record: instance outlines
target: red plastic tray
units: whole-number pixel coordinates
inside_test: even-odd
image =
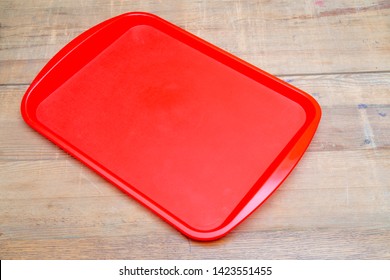
[[[293,169],[311,141],[320,119],[320,106],[309,95],[168,22],[152,14],[137,12],[122,15],[108,20],[88,30],[73,40],[51,59],[34,80],[23,98],[21,109],[25,121],[33,128],[157,214],[187,236],[200,240],[217,239],[229,232],[267,199]]]

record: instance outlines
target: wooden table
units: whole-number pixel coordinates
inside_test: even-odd
[[[160,1],[44,0],[40,1],[2,0],[0,4],[0,259],[245,259],[390,259],[390,1],[334,1],[325,0],[287,1]],[[20,101],[29,84],[38,72],[57,51],[78,34],[103,20],[128,11],[146,11],[154,13],[312,94],[322,106],[323,116],[319,129],[309,149],[292,174],[272,197],[232,233],[220,240],[206,243],[191,241],[34,131],[23,122],[19,112]]]

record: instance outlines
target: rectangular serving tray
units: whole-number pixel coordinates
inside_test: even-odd
[[[33,128],[148,208],[189,237],[200,240],[213,240],[225,235],[241,222],[270,196],[294,168],[309,144],[319,123],[321,113],[319,105],[312,97],[300,90],[212,45],[174,25],[152,14],[136,12],[124,14],[106,21],[88,30],[73,40],[51,59],[34,80],[24,96],[21,107],[23,118]]]

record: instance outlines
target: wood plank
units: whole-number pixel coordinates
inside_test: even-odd
[[[308,231],[291,230],[287,231],[262,231],[247,233],[234,233],[216,242],[205,243],[195,242],[178,235],[168,235],[163,232],[155,231],[152,235],[107,237],[95,237],[76,239],[72,238],[31,240],[20,239],[11,241],[5,240],[0,245],[3,259],[150,259],[213,259],[223,257],[223,259],[389,259],[388,241],[390,237],[390,231],[377,229],[360,230],[342,229],[331,230],[325,229],[313,229]]]
[[[390,124],[388,120],[390,116],[390,73],[382,73],[378,74],[358,74],[311,76],[293,76],[283,79],[300,88],[312,94],[318,101],[322,107],[323,115],[318,131],[310,147],[309,152],[336,150],[351,150],[376,148],[380,149],[390,147]],[[19,108],[21,99],[28,86],[0,86],[0,160],[24,160],[69,159],[68,155],[27,126],[21,118]]]
[[[109,183],[82,164],[73,158],[67,159],[40,160],[26,161],[0,161],[0,176],[2,183],[0,188],[2,194],[0,199],[26,199],[49,198],[84,197],[105,196],[109,197],[114,196],[121,196],[121,192],[115,188]],[[23,176],[18,176],[21,172]]]
[[[309,148],[308,152],[326,151],[335,150],[345,151],[363,149],[385,149],[390,147],[390,136],[389,138],[390,125],[388,120],[390,115],[390,105],[365,105],[368,108],[350,107],[322,107],[322,121],[314,138]],[[10,121],[0,121],[0,128],[4,133],[0,132],[0,159],[7,160],[26,160],[63,159],[70,157],[60,149],[46,140],[45,138],[30,128],[21,119]],[[23,134],[29,137],[20,137]]]
[[[390,102],[390,73],[375,73],[353,74],[320,75],[290,76],[279,77],[310,94],[320,103],[321,107],[327,107],[331,108],[336,107],[357,107],[365,104],[370,106],[370,107],[378,105],[388,105]]]
[[[373,150],[363,150],[350,152],[335,151],[316,153],[307,153],[290,176],[285,182],[286,188],[280,191],[300,191],[324,189],[331,190],[335,188],[342,190],[337,202],[332,197],[328,198],[340,204],[348,204],[350,197],[349,190],[361,188],[365,188],[367,198],[375,199],[375,195],[385,199],[389,188],[390,175],[387,171],[390,167],[390,150],[384,150],[380,152]],[[30,161],[0,162],[1,169],[0,174],[2,179],[1,190],[2,194],[1,199],[9,200],[56,199],[88,197],[106,197],[111,200],[123,195],[110,184],[77,161],[73,160],[45,160],[41,161]],[[308,204],[321,203],[322,196],[317,198],[308,198]],[[384,200],[380,204],[372,206],[372,210],[383,205],[390,205]],[[317,181],[318,186],[311,186]],[[18,176],[19,172],[25,176]],[[381,193],[386,195],[381,197]],[[311,195],[315,196],[315,192]]]
[[[110,184],[74,159],[66,160],[6,161],[0,161],[2,183],[1,188],[2,194],[1,199],[7,200],[53,198],[88,197],[114,197],[123,195]],[[352,188],[360,188],[362,184],[370,190],[376,187],[385,188],[390,180],[390,176],[386,170],[390,167],[388,161],[390,154],[390,149],[380,151],[372,150],[350,151],[333,151],[317,153],[307,153],[287,180],[288,190],[301,190],[310,189],[313,182],[322,182],[317,188],[329,189],[345,187]],[[21,179],[18,175],[19,173],[25,174]],[[354,177],[347,176],[350,172]],[[330,172],[322,172],[326,169]],[[347,199],[343,195],[342,200]]]
[[[42,161],[30,161],[0,162],[2,183],[1,189],[2,193],[1,199],[8,200],[17,200],[51,198],[49,199],[79,197],[109,197],[114,198],[123,195],[106,181],[95,174],[76,160],[44,160]],[[363,187],[373,191],[370,195],[375,195],[374,189],[378,187],[380,192],[389,189],[390,175],[387,171],[390,166],[389,158],[390,150],[363,150],[347,152],[333,151],[317,153],[307,153],[287,180],[288,190],[305,190],[313,188],[333,189],[348,188],[354,189]],[[314,181],[321,181],[320,186],[312,187]],[[19,172],[26,175],[22,178],[18,177]],[[346,197],[342,196],[342,201],[346,203]],[[316,199],[309,203],[319,203]]]
[[[185,258],[194,256],[194,250],[188,252],[184,237],[137,203],[116,191],[96,175],[85,175],[93,179],[79,182],[71,182],[78,175],[62,169],[47,168],[38,176],[29,175],[32,169],[38,175],[36,162],[15,162],[2,164],[0,177],[6,182],[2,187],[2,197],[0,201],[0,210],[2,223],[0,227],[0,240],[7,258],[18,258],[20,251],[12,251],[15,247],[28,241],[32,244],[48,242],[45,246],[57,239],[59,247],[79,242],[105,240],[100,245],[108,251],[92,251],[88,257],[97,258],[109,255],[111,248],[119,245],[111,240],[121,240],[125,237],[131,244],[134,257],[142,257],[142,249],[146,242],[155,250],[150,253],[157,258],[164,258],[166,249],[160,242],[170,237],[171,246],[183,248],[170,253],[170,258]],[[287,246],[287,241],[296,240],[302,243],[305,236],[315,230],[319,235],[341,231],[344,236],[348,233],[359,236],[371,231],[384,247],[388,247],[387,237],[390,233],[390,170],[390,149],[379,152],[372,150],[345,152],[334,151],[306,154],[301,162],[279,190],[260,208],[222,242],[231,247],[230,256],[242,257],[243,247],[253,243],[240,243],[248,237],[255,244],[261,241],[261,236],[275,233],[279,236],[283,233],[287,235],[280,239],[277,245]],[[332,237],[335,246],[347,246],[344,240]],[[75,256],[77,248],[66,247],[67,257]],[[34,245],[26,247],[25,256],[34,256]],[[25,179],[13,179],[17,173],[25,174]],[[352,257],[353,251],[344,252],[344,257]],[[377,251],[371,248],[374,254],[384,254],[383,250]],[[359,255],[359,251],[355,251],[355,256],[368,257],[370,255]],[[252,257],[263,256],[251,251]],[[336,257],[323,253],[322,257]],[[58,251],[55,257],[62,258]],[[306,257],[314,255],[304,253]],[[325,246],[323,239],[320,246]],[[139,244],[133,242],[140,240]]]
[[[360,104],[381,105],[385,105],[390,103],[390,71],[385,73],[354,73],[344,74],[298,75],[279,76],[279,78],[305,91],[313,96],[319,102],[322,107],[343,106],[356,106]],[[9,114],[13,113],[12,118],[19,116],[15,106],[19,106],[23,94],[27,89],[29,85],[0,85],[0,107],[2,105],[0,118],[5,117]],[[4,112],[8,107],[8,112]]]
[[[0,84],[29,83],[48,59],[73,38],[92,26],[115,15],[130,11],[145,11],[155,13],[168,20],[269,72],[278,75],[309,73],[361,72],[390,70],[390,34],[389,30],[390,14],[390,3],[377,0],[368,2],[364,0],[348,1],[328,1],[321,6],[313,2],[301,1],[288,5],[283,1],[236,1],[232,0],[192,2],[172,1],[163,1],[159,3],[152,1],[76,1],[72,0],[56,1],[21,1],[7,0],[2,2],[0,12],[1,25],[0,30]]]

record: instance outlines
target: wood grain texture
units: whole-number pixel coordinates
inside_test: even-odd
[[[6,67],[0,67],[0,84],[13,83],[30,83],[39,69],[63,46],[73,38],[90,27],[108,18],[125,12],[141,10],[154,13],[219,46],[275,75],[283,75],[307,73],[318,73],[386,71],[390,64],[390,35],[389,28],[390,5],[388,1],[328,1],[322,6],[315,5],[315,1],[297,1],[292,4],[285,1],[237,1],[233,0],[215,1],[84,1],[67,0],[59,1],[26,1],[2,0],[0,13],[1,23],[0,63]]]
[[[390,4],[386,1],[324,1],[321,6],[314,1],[206,1],[95,1],[90,0],[38,1],[2,0],[0,4],[0,259],[390,259]],[[229,235],[218,241],[208,243],[191,241],[30,128],[21,119],[19,108],[21,99],[29,84],[43,65],[67,42],[96,23],[115,15],[134,10],[153,12],[170,21],[302,89],[316,98],[322,107],[323,115],[319,128],[307,152],[291,175],[270,199]]]

